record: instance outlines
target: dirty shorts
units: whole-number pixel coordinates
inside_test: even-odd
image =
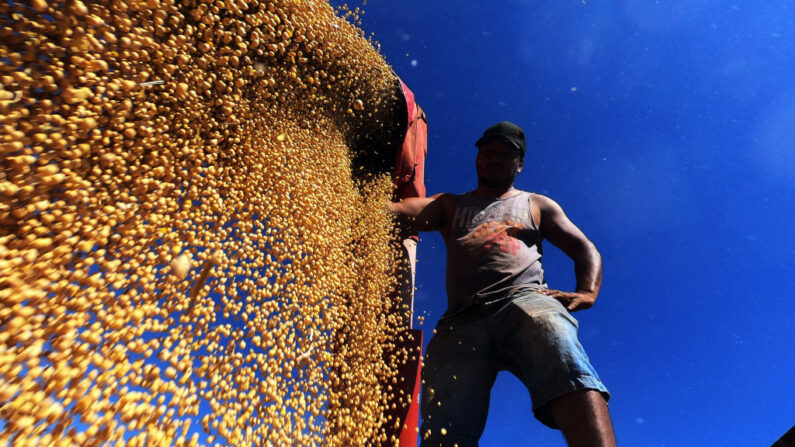
[[[529,289],[523,289],[505,299],[475,308],[450,317],[443,317],[437,325],[435,334],[427,347],[422,374],[423,381],[421,407],[423,423],[420,432],[423,446],[476,446],[485,426],[491,388],[499,371],[508,370],[520,379],[529,390],[535,417],[549,427],[557,428],[549,406],[550,401],[576,390],[591,389],[601,392],[605,400],[609,399],[609,393],[598,377],[577,337],[578,322],[556,299]]]

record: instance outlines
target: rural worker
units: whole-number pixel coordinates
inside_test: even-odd
[[[577,337],[578,322],[570,313],[592,307],[599,293],[602,277],[601,258],[595,246],[568,218],[560,206],[548,197],[519,190],[513,187],[516,176],[524,167],[526,140],[522,128],[510,122],[501,122],[488,128],[476,143],[478,150],[475,162],[479,187],[464,194],[440,194],[426,198],[410,198],[390,205],[393,212],[413,217],[418,231],[440,231],[447,247],[447,310],[438,323],[428,346],[424,361],[421,409],[423,422],[420,431],[423,446],[476,446],[485,426],[491,389],[499,371],[508,370],[520,379],[529,390],[535,417],[544,424],[562,431],[570,446],[613,446],[615,442],[607,405],[609,394],[596,373]],[[568,292],[548,289],[541,263],[543,238],[558,247],[575,262],[576,291]]]

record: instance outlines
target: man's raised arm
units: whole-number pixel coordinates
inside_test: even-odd
[[[444,214],[443,203],[449,195],[440,193],[430,197],[418,198],[406,198],[399,202],[390,202],[390,210],[394,213],[404,216],[412,220],[415,228],[420,231],[440,231],[444,223]]]
[[[602,263],[601,256],[594,245],[576,225],[568,218],[559,204],[547,197],[535,194],[533,202],[540,211],[540,228],[543,236],[573,260],[575,265],[576,285],[575,293],[552,290],[544,292],[562,302],[570,312],[585,309],[592,307],[598,295],[602,281]]]

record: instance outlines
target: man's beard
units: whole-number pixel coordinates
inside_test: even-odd
[[[482,185],[494,189],[506,189],[512,186],[513,183],[512,179],[501,179],[489,178],[484,176],[478,175],[478,182]]]

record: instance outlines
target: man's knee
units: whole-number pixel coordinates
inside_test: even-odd
[[[591,389],[581,389],[562,396],[550,402],[549,407],[556,424],[563,433],[571,446],[615,446],[615,440],[606,400],[599,391]]]
[[[607,405],[606,400],[599,390],[587,388],[572,391],[553,400],[549,404],[552,411],[562,411],[576,409],[582,409],[582,411],[594,411],[603,408],[607,411]]]

